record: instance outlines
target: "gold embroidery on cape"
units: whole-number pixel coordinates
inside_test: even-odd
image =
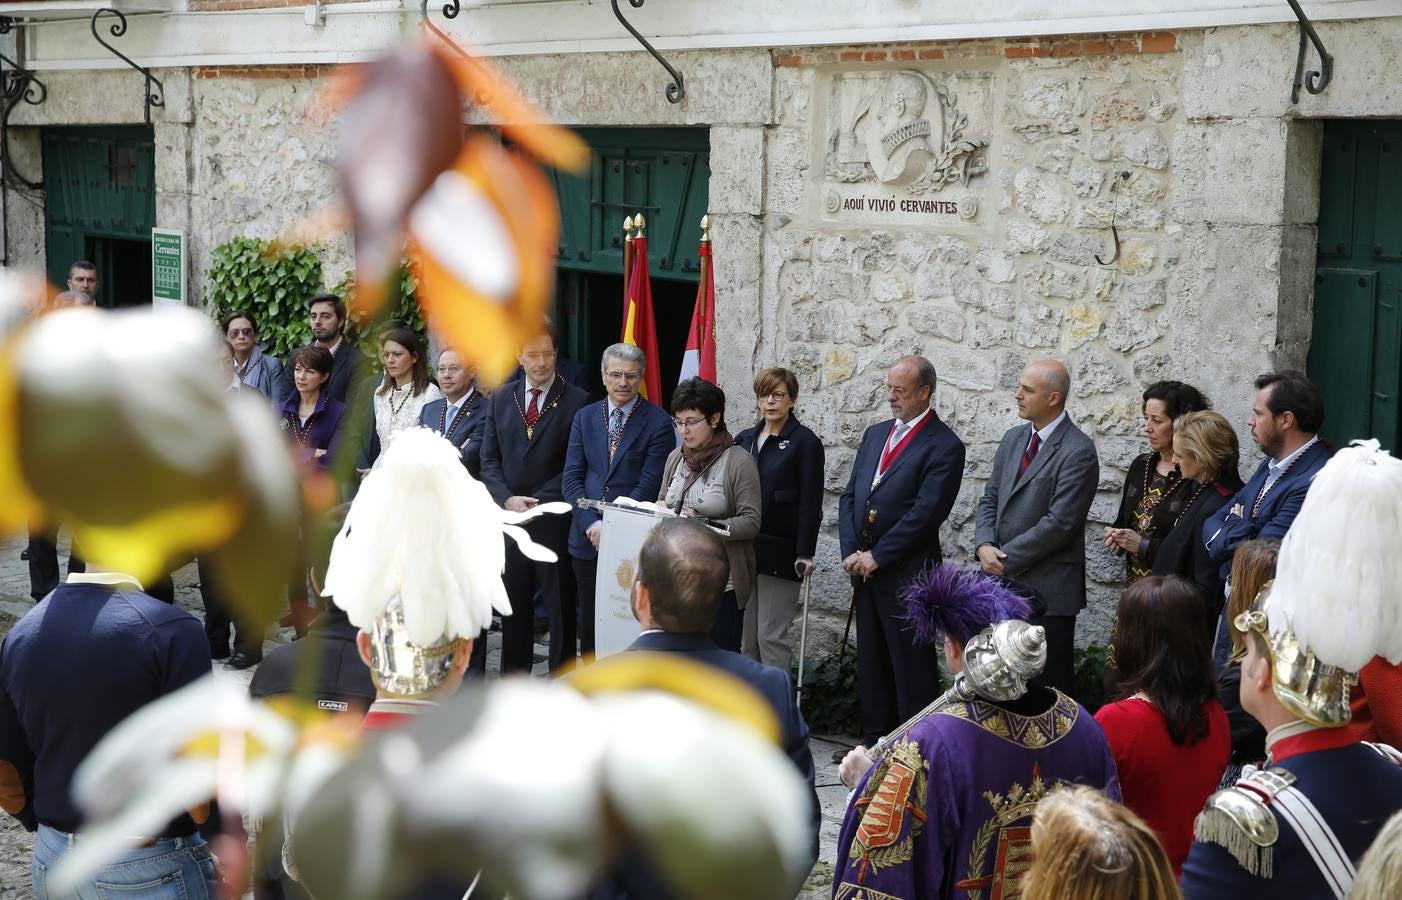
[[[854,804],[856,808],[865,808],[854,836],[849,864],[857,866],[856,882],[859,886],[869,872],[910,862],[914,855],[914,840],[923,830],[928,791],[928,764],[923,758],[917,743],[908,739],[895,741],[878,762],[861,797]],[[911,813],[913,824],[909,834],[901,838],[907,812]]]
[[[903,900],[897,896],[863,886],[846,882],[842,882],[833,896],[833,900]]]
[[[1008,712],[990,703],[979,700],[942,704],[931,712],[963,719],[989,733],[1019,746],[1032,749],[1042,749],[1057,742],[1071,731],[1079,716],[1079,707],[1075,700],[1058,691],[1056,701],[1048,711],[1036,716],[1024,716]]]
[[[983,890],[989,889],[989,900],[1016,900],[1021,896],[1022,879],[1032,860],[1030,833],[1030,821],[1036,804],[1060,784],[1048,785],[1042,778],[1039,765],[1034,763],[1030,785],[1027,789],[1014,781],[1005,795],[988,791],[983,794],[992,807],[992,814],[979,829],[971,846],[966,878],[956,883],[955,887],[967,891],[970,900],[981,900]],[[995,837],[998,841],[991,871],[985,874]]]

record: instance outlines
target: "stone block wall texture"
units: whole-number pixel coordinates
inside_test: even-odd
[[[1149,381],[1169,375],[1202,384],[1211,394],[1233,390],[1187,355],[1202,321],[1182,282],[1186,247],[1182,226],[1174,219],[1175,137],[1187,124],[1181,108],[1182,57],[1173,34],[883,48],[880,52],[839,48],[776,54],[776,123],[769,131],[765,274],[766,320],[758,363],[785,363],[797,372],[805,390],[797,411],[828,445],[829,493],[821,563],[828,574],[837,571],[836,504],[865,427],[886,416],[884,372],[901,355],[920,352],[932,359],[940,376],[934,407],[970,448],[963,487],[940,541],[947,556],[972,557],[975,508],[1003,432],[1019,423],[1012,398],[1020,368],[1030,359],[1050,355],[1067,361],[1073,375],[1071,415],[1096,441],[1102,460],[1101,486],[1087,530],[1092,601],[1080,624],[1082,640],[1104,641],[1124,563],[1100,549],[1101,524],[1114,518],[1127,463],[1145,447],[1138,394]],[[805,192],[817,189],[818,176],[799,170],[821,125],[808,104],[827,67],[921,66],[921,60],[940,60],[938,73],[959,72],[962,58],[970,71],[992,72],[994,116],[977,228],[839,228],[804,217]],[[823,583],[824,605],[836,611],[846,607],[846,586],[831,574]],[[1121,254],[1112,266],[1095,262],[1112,257],[1111,221],[1119,230]]]

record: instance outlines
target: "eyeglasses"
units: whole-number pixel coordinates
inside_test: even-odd
[[[464,371],[463,367],[456,365],[449,366],[438,366],[436,370],[439,375],[459,375]]]
[[[640,372],[622,372],[606,371],[603,376],[612,381],[626,381],[630,383],[636,382],[641,379],[642,375]]]
[[[708,421],[704,418],[686,419],[685,420],[673,419],[673,423],[676,428],[680,430],[685,430],[693,428]]]
[[[240,337],[251,337],[255,333],[253,328],[230,328],[228,331],[228,335],[235,338]]]
[[[547,362],[555,359],[557,355],[556,351],[541,352],[523,353],[522,358],[524,362],[532,364]]]
[[[782,402],[788,398],[787,392],[782,390],[774,390],[757,396],[760,401],[770,400]]]

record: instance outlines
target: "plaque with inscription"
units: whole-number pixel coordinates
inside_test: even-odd
[[[824,146],[815,212],[823,221],[837,225],[870,226],[902,225],[939,228],[976,223],[983,178],[992,116],[992,75],[988,72],[929,72],[913,69],[833,73],[827,79]]]

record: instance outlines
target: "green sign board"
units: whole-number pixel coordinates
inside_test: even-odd
[[[152,280],[153,302],[185,305],[186,282],[185,247],[183,232],[152,228]]]

